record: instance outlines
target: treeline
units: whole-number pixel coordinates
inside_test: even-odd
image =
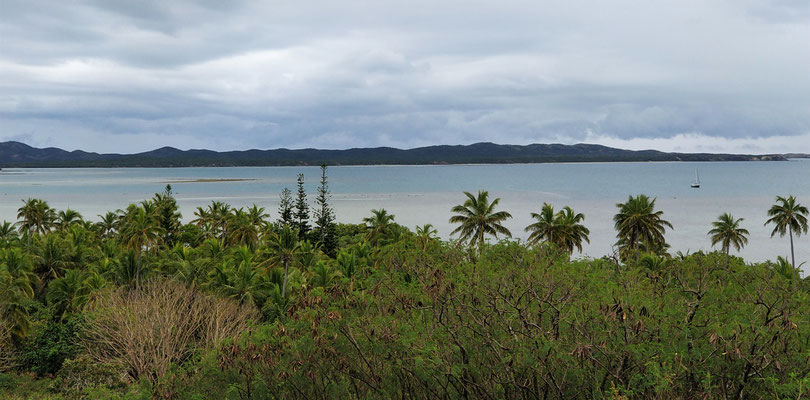
[[[527,228],[529,242],[485,240],[512,235],[500,224],[510,216],[487,192],[465,193],[466,201],[450,210],[459,240],[441,241],[430,224],[409,230],[384,209],[375,210],[360,224],[336,224],[331,206],[325,166],[314,202],[308,201],[300,174],[297,191],[282,192],[278,220],[270,222],[264,208],[234,209],[218,201],[197,209],[193,222],[183,224],[170,188],[145,201],[105,215],[95,223],[70,210],[56,211],[37,198],[24,201],[15,224],[4,222],[0,233],[0,398],[69,398],[260,399],[269,398],[792,398],[809,395],[810,383],[810,285],[787,260],[749,265],[729,252],[748,242],[742,220],[725,214],[715,221],[707,239],[721,247],[721,252],[669,255],[664,234],[672,227],[650,197],[639,194],[616,206],[617,253],[599,259],[571,260],[571,254],[589,239],[584,217],[567,206],[558,211],[545,203]],[[775,234],[799,234],[807,231],[806,210],[790,195],[769,210]]]
[[[55,148],[34,148],[19,142],[0,142],[0,159],[4,162],[2,167],[188,167],[264,166],[339,165],[404,165],[429,164],[592,162],[689,161],[785,161],[785,157],[777,154],[759,155],[692,153],[668,153],[652,150],[633,151],[588,144],[564,145],[560,144],[503,145],[491,143],[477,143],[469,145],[444,145],[407,149],[399,149],[387,147],[367,148],[356,148],[341,150],[293,149],[252,150],[219,152],[208,150],[183,150],[167,147],[136,154],[104,154],[90,153],[78,150],[70,152]]]

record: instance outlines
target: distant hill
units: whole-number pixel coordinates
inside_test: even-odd
[[[56,148],[35,148],[19,142],[10,141],[0,143],[0,167],[187,167],[317,165],[361,165],[450,164],[583,162],[646,161],[741,161],[786,160],[782,155],[756,155],[693,153],[669,153],[652,150],[633,151],[588,144],[565,145],[559,144],[503,145],[491,143],[479,143],[468,145],[444,145],[423,147],[405,150],[387,147],[367,148],[357,148],[342,150],[296,149],[251,150],[218,152],[209,150],[183,150],[167,147],[136,154],[103,154],[80,151],[67,151]]]

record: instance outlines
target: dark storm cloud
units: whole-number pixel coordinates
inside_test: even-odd
[[[402,147],[483,141],[514,143],[586,141],[633,148],[652,147],[685,151],[810,151],[810,53],[805,50],[810,31],[810,4],[796,0],[613,2],[570,1],[428,2],[321,1],[317,2],[123,1],[45,2],[2,0],[0,17],[0,139],[99,151],[133,152],[168,145],[184,148],[238,149],[280,147],[340,148],[384,145]]]

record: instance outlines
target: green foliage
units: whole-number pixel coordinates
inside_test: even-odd
[[[318,245],[314,245],[308,240],[307,240],[300,243],[299,251],[297,259],[297,263],[301,268],[303,270],[308,270],[314,267],[318,261],[320,257],[320,248]]]
[[[489,192],[481,190],[476,197],[469,192],[463,192],[467,198],[463,204],[454,206],[451,210],[455,214],[448,222],[460,225],[450,234],[460,234],[459,240],[462,242],[468,241],[471,247],[482,247],[486,236],[491,236],[496,237],[500,234],[506,237],[511,237],[511,232],[501,224],[507,219],[512,218],[511,214],[505,211],[494,211],[501,199],[497,198],[491,202],[489,200]]]
[[[46,379],[36,378],[30,375],[23,374],[4,373],[0,375],[0,398],[7,400],[62,400],[66,397],[61,394],[55,394],[49,390],[49,385],[50,381]]]
[[[313,286],[327,287],[332,283],[335,275],[326,263],[322,261],[318,261],[315,266],[313,270],[313,276],[311,282]]]
[[[666,228],[673,228],[670,222],[663,219],[663,211],[655,210],[655,198],[651,199],[645,195],[641,194],[636,196],[630,196],[627,202],[616,204],[619,211],[613,218],[618,240],[617,245],[619,246],[622,259],[629,260],[633,255],[636,259],[641,251],[661,253],[667,246],[664,236]]]
[[[295,226],[298,232],[299,240],[304,240],[310,229],[309,220],[309,207],[306,198],[306,192],[304,186],[304,174],[299,172],[297,179],[297,195],[295,203],[295,211],[294,216]]]
[[[66,317],[83,309],[91,300],[93,296],[108,284],[101,276],[94,272],[90,271],[83,271],[75,269],[66,270],[64,277],[58,278],[50,282],[47,291],[46,299],[53,312],[55,317],[61,319]]]
[[[51,385],[51,390],[60,393],[72,398],[99,398],[95,396],[87,396],[88,392],[102,388],[121,395],[127,387],[127,376],[125,368],[119,364],[102,363],[91,359],[85,354],[74,359],[65,360],[62,366]]]
[[[395,216],[389,213],[384,209],[372,209],[372,216],[364,218],[363,221],[366,225],[366,232],[365,239],[375,246],[379,241],[384,239],[390,232]]]
[[[281,397],[462,398],[574,398],[637,397],[642,398],[793,397],[807,390],[806,339],[810,329],[799,317],[810,311],[810,298],[762,265],[746,266],[735,259],[724,269],[724,253],[695,254],[676,261],[655,255],[644,255],[637,266],[627,266],[617,271],[612,263],[596,260],[570,262],[551,258],[540,248],[530,249],[515,243],[506,242],[484,247],[475,262],[468,262],[464,252],[448,246],[432,251],[391,251],[380,262],[381,269],[366,277],[367,291],[351,282],[303,293],[292,302],[289,317],[264,326],[220,349],[189,383],[195,391],[210,393],[215,397],[258,398],[269,392]],[[342,252],[344,265],[351,259],[351,252]]]
[[[316,220],[316,226],[318,241],[325,254],[331,257],[335,256],[337,245],[337,239],[335,235],[335,211],[329,203],[331,197],[328,186],[327,169],[327,165],[322,165],[321,170],[322,174],[319,189],[315,201],[316,208],[314,213]]]
[[[786,198],[781,196],[776,197],[777,204],[773,205],[768,211],[769,218],[764,225],[773,224],[774,228],[771,234],[771,238],[778,233],[782,237],[789,233],[791,249],[791,265],[796,266],[793,240],[793,236],[799,236],[803,233],[808,233],[808,222],[807,217],[809,212],[807,208],[797,202],[795,197],[791,195]]]
[[[287,279],[290,265],[295,262],[300,253],[301,247],[301,243],[297,240],[297,236],[294,230],[288,225],[284,225],[278,234],[272,234],[268,242],[268,247],[272,260],[282,265],[284,270],[284,277],[281,292],[282,297],[286,297],[286,293]]]
[[[580,213],[575,213],[570,207],[566,206],[559,212],[555,213],[552,205],[544,203],[540,214],[536,213],[530,213],[536,222],[526,227],[525,232],[532,232],[527,240],[529,244],[536,244],[541,240],[554,245],[564,250],[570,254],[576,249],[581,252],[583,241],[590,243],[588,236],[590,233],[589,229],[584,226],[580,222],[584,220],[584,215]]]
[[[14,388],[17,384],[15,375],[8,373],[0,373],[0,393],[9,391]]]
[[[356,274],[359,267],[358,256],[353,252],[348,252],[342,251],[338,256],[336,261],[339,269],[343,277],[348,279],[352,279]]]
[[[181,224],[181,215],[172,191],[171,185],[167,184],[163,193],[156,193],[152,201],[155,205],[155,209],[154,213],[157,224],[160,228],[161,234],[161,242],[168,247],[172,247],[180,238]]]
[[[482,191],[454,209],[458,232],[473,248],[440,240],[430,223],[410,231],[381,208],[359,224],[334,224],[336,255],[325,251],[319,228],[303,236],[294,225],[268,221],[263,207],[233,208],[219,201],[198,209],[191,224],[178,225],[169,189],[151,200],[105,215],[102,222],[91,227],[71,212],[56,213],[40,200],[29,200],[22,209],[21,240],[7,223],[0,228],[0,362],[26,373],[22,375],[0,375],[0,398],[229,398],[784,398],[807,397],[810,386],[810,323],[810,281],[786,259],[751,266],[728,254],[729,247],[742,247],[746,233],[730,215],[716,221],[710,235],[723,251],[669,256],[663,234],[670,225],[647,196],[630,197],[615,218],[623,264],[616,258],[570,260],[570,253],[588,240],[583,216],[566,207],[556,213],[549,204],[536,217],[532,243],[504,240],[491,244],[482,239],[494,233],[506,234],[498,227],[508,216]],[[327,193],[323,170],[321,196]]]
[[[64,361],[76,354],[79,349],[79,337],[83,319],[79,317],[67,319],[61,322],[55,322],[48,310],[44,310],[39,313],[40,320],[22,344],[19,354],[19,361],[21,368],[31,371],[40,376],[48,374],[54,374],[60,370]]]
[[[293,212],[294,203],[291,192],[288,188],[284,188],[280,194],[278,211],[279,217],[279,223],[284,224],[293,225],[294,221]]]

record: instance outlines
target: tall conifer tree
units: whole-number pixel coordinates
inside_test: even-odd
[[[294,222],[294,217],[293,213],[294,201],[291,192],[288,188],[284,188],[280,195],[280,200],[278,212],[280,217],[279,218],[282,224],[293,226]]]
[[[300,241],[306,239],[306,236],[310,229],[309,222],[309,210],[306,198],[306,193],[304,187],[304,174],[299,172],[297,182],[298,186],[297,197],[295,204],[295,224],[298,230],[299,237]]]
[[[317,206],[315,210],[316,225],[319,230],[319,240],[324,253],[334,258],[337,243],[335,233],[335,216],[333,208],[329,204],[330,195],[328,187],[327,168],[325,164],[321,166],[322,175],[320,184],[315,202]]]

